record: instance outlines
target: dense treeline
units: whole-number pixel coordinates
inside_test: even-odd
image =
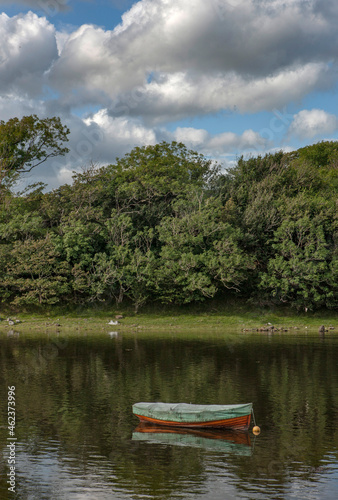
[[[182,304],[235,294],[263,304],[284,303],[300,308],[336,307],[338,302],[337,217],[337,188],[338,142],[322,142],[291,153],[279,152],[247,159],[240,158],[233,169],[225,173],[206,158],[176,142],[169,144],[164,142],[155,146],[136,148],[113,164],[102,168],[91,168],[74,176],[74,183],[44,194],[44,186],[36,185],[28,193],[14,194],[4,182],[1,193],[0,231],[0,296],[2,301],[15,305],[67,303],[132,301],[136,310],[147,302]]]

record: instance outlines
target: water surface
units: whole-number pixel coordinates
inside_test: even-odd
[[[333,332],[321,338],[316,332],[273,335],[223,332],[185,335],[179,333],[155,334],[110,332],[102,334],[48,334],[38,335],[18,334],[12,331],[0,333],[0,399],[1,403],[0,454],[0,498],[16,498],[26,500],[204,499],[225,500],[230,499],[337,499],[338,490],[338,335]],[[256,437],[251,433],[193,433],[143,432],[131,411],[132,404],[139,401],[188,402],[200,404],[231,404],[253,402],[256,421],[262,433]],[[15,385],[16,389],[16,497],[7,491],[7,387]]]

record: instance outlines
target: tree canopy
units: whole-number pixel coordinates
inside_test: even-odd
[[[8,185],[12,183],[23,173],[29,172],[35,167],[46,161],[48,158],[66,154],[70,150],[62,144],[68,140],[67,136],[70,132],[68,128],[62,124],[60,118],[57,117],[41,119],[34,115],[29,116],[25,116],[20,120],[14,117],[6,122],[0,120],[0,185],[4,183]]]
[[[249,299],[260,304],[287,304],[299,308],[337,307],[338,295],[337,181],[338,149],[336,142],[324,142],[290,153],[279,152],[262,156],[238,159],[237,166],[223,173],[219,166],[180,143],[164,143],[137,148],[110,165],[100,168],[93,167],[75,175],[73,183],[44,194],[39,186],[27,194],[10,194],[4,199],[0,213],[0,300],[14,304],[36,304],[106,302],[132,301],[136,311],[147,302],[184,304],[232,295]],[[12,147],[17,159],[13,167],[16,173],[47,156],[47,146],[39,146],[36,153],[26,142],[27,166],[23,166],[24,153]],[[52,140],[58,142],[65,136],[61,134]]]

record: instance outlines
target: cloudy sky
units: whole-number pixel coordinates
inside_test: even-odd
[[[20,117],[34,113],[41,117],[58,116],[71,130],[68,155],[36,169],[25,182],[40,180],[47,183],[50,189],[71,180],[72,171],[89,165],[110,163],[136,146],[174,140],[181,141],[191,148],[219,161],[226,169],[239,155],[260,154],[278,149],[290,150],[322,140],[338,140],[338,29],[338,0],[139,0],[0,0],[0,119],[5,121],[14,116]]]

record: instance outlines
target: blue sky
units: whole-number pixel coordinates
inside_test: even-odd
[[[338,140],[337,70],[338,40],[338,2],[334,0],[202,0],[74,0],[0,0],[0,120],[35,113],[41,117],[58,115],[71,131],[68,156],[40,166],[24,182],[40,180],[47,183],[50,189],[71,181],[72,171],[87,167],[92,163],[99,165],[110,163],[138,145],[177,140],[219,162],[226,168],[232,165],[238,155],[255,155],[282,149],[287,151],[323,140]]]

